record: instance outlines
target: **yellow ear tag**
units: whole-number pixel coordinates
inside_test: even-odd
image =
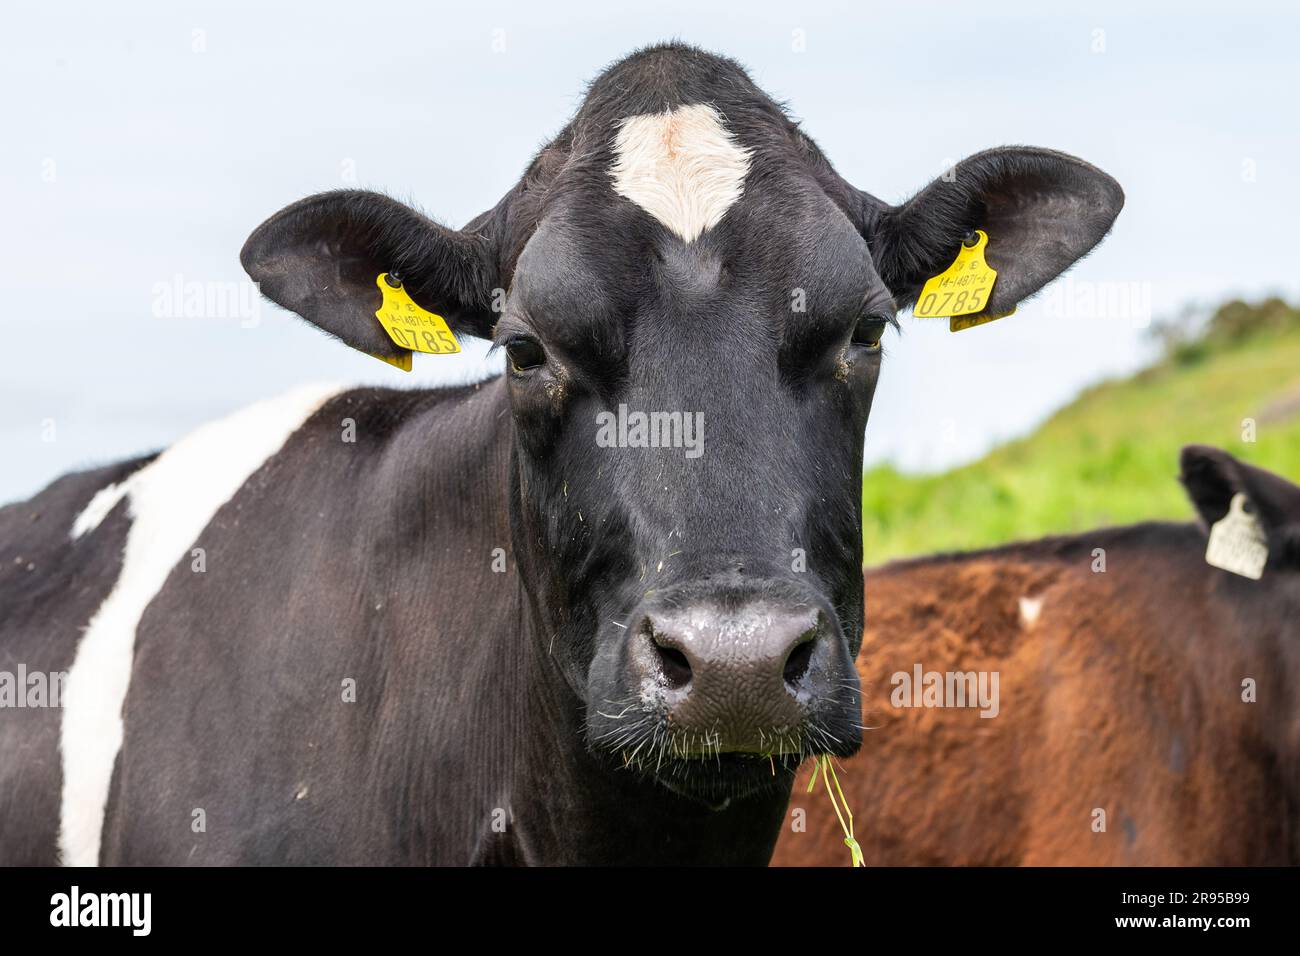
[[[399,281],[391,280],[388,272],[377,276],[377,284],[383,295],[382,304],[375,314],[393,341],[402,348],[433,354],[448,354],[459,353],[461,349],[444,318],[422,308],[414,302]]]
[[[966,317],[967,316],[954,316],[949,319],[950,332],[957,332],[982,325],[1015,314],[1017,308],[1013,308],[1007,312]]]
[[[410,350],[403,350],[402,354],[397,358],[391,358],[386,356],[369,353],[374,357],[403,371],[410,372],[413,366],[412,353]]]
[[[985,262],[985,251],[989,238],[983,230],[976,230],[976,243],[970,246],[962,245],[953,263],[943,272],[929,279],[924,286],[913,309],[914,316],[921,318],[955,317],[980,312],[987,304],[998,274]]]

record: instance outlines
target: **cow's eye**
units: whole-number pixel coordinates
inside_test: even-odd
[[[878,349],[885,330],[890,323],[890,319],[882,315],[868,315],[860,319],[854,331],[852,338],[852,344],[872,349]]]
[[[517,337],[509,341],[506,345],[506,351],[512,371],[517,374],[536,368],[545,362],[545,354],[540,344],[534,339],[523,337]]]

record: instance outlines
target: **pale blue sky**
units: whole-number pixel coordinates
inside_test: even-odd
[[[0,230],[0,502],[30,493],[61,472],[162,446],[212,416],[312,379],[415,384],[471,374],[480,357],[420,358],[409,376],[348,350],[266,303],[258,319],[155,317],[159,284],[239,282],[238,250],[249,231],[269,213],[307,193],[352,184],[393,192],[456,226],[496,202],[540,143],[561,126],[600,67],[645,42],[676,37],[737,57],[770,93],[787,102],[846,178],[892,202],[904,199],[955,160],[989,146],[1020,142],[1074,152],[1117,176],[1129,198],[1111,239],[1072,273],[1074,284],[1023,307],[1015,317],[961,334],[905,318],[903,338],[892,337],[867,443],[869,458],[928,470],[963,460],[1028,429],[1090,382],[1138,366],[1148,354],[1141,318],[1228,296],[1299,292],[1300,140],[1293,95],[1300,86],[1300,22],[1293,4],[1091,3],[1057,11],[1040,2],[921,3],[657,2],[634,11],[604,2],[540,4],[246,3],[21,4],[8,6],[0,51],[0,191],[5,229]],[[1088,302],[1098,292],[1131,298],[1106,314]]]

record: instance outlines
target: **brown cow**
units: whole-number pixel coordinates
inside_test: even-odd
[[[1148,523],[1012,545],[984,552],[923,558],[891,564],[867,573],[868,623],[859,662],[867,730],[860,755],[841,762],[840,777],[868,865],[1176,865],[1297,864],[1300,850],[1300,487],[1212,448],[1191,445],[1181,452],[1182,481],[1201,519],[1200,524]],[[845,865],[850,858],[823,786],[808,795],[804,768],[773,865]],[[1267,563],[1258,581],[1207,564],[1207,529],[1225,516],[1236,493],[1244,493],[1267,538]],[[941,696],[934,681],[918,673],[944,673]]]

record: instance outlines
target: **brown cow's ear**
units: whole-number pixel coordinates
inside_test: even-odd
[[[1038,291],[1090,251],[1105,236],[1124,204],[1123,190],[1108,174],[1070,155],[1038,148],[1009,147],[981,152],[957,164],[950,175],[939,178],[901,206],[890,207],[864,193],[863,228],[878,272],[901,308],[913,304],[926,280],[944,271],[955,259],[964,239],[975,229],[987,232],[986,262],[999,273],[984,314],[1003,314]]]
[[[496,252],[487,236],[447,229],[394,199],[373,192],[345,190],[315,195],[290,205],[256,228],[244,245],[240,261],[265,296],[355,348],[381,357],[400,358],[405,352],[395,345],[374,315],[383,298],[375,280],[382,273],[396,273],[416,303],[444,317],[456,332],[488,338],[495,318],[491,306],[497,278]]]
[[[1249,510],[1256,515],[1269,541],[1271,561],[1286,559],[1294,563],[1300,560],[1300,487],[1268,471],[1251,466],[1216,448],[1198,445],[1183,447],[1180,458],[1181,472],[1180,479],[1206,531],[1227,515],[1233,497],[1239,493],[1247,495]]]

